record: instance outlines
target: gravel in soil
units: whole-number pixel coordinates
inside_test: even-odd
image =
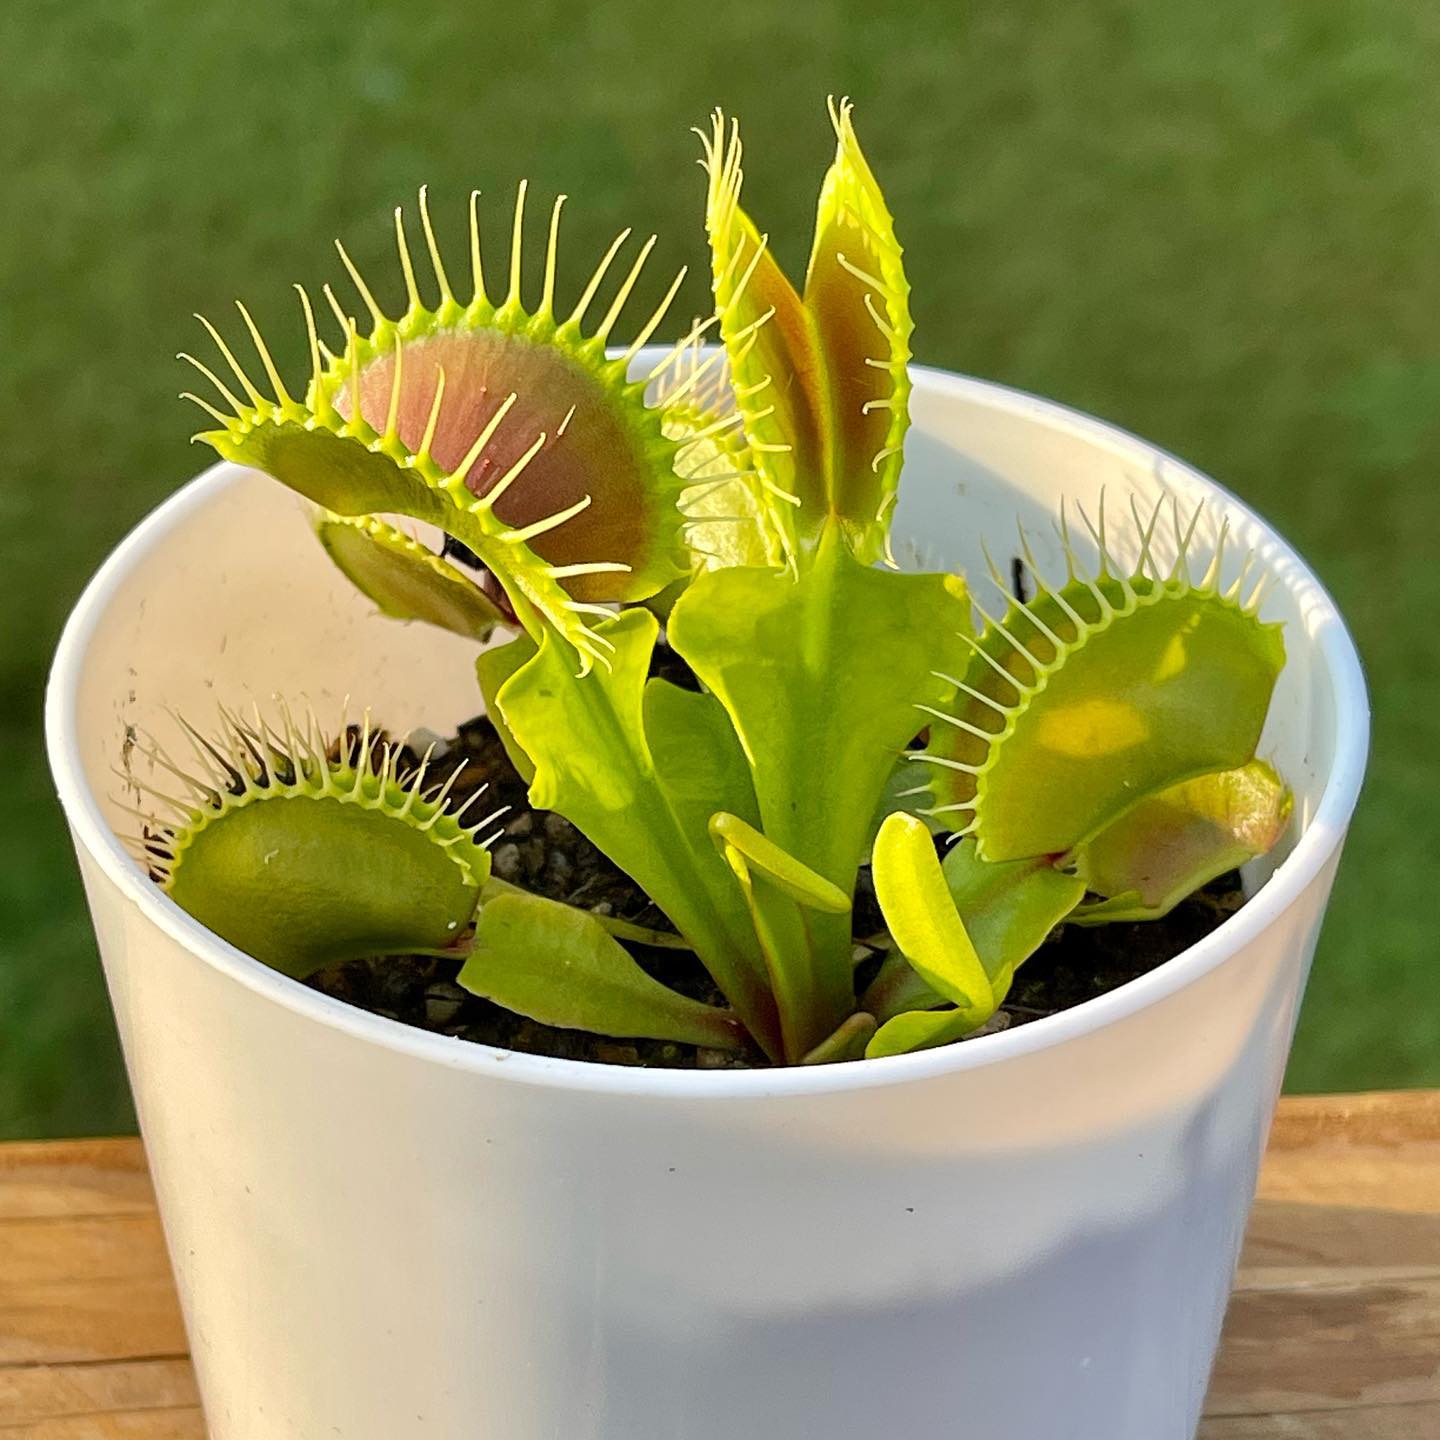
[[[673,1068],[744,1068],[764,1063],[759,1055],[739,1056],[668,1042],[615,1039],[538,1024],[469,993],[457,984],[459,960],[418,956],[360,959],[326,968],[306,981],[312,988],[375,1014],[430,1031],[507,1049],[602,1063]],[[481,716],[462,727],[435,760],[460,767],[453,792],[460,802],[487,786],[472,814],[504,808],[491,849],[495,876],[549,898],[656,930],[672,930],[668,920],[638,887],[562,816],[530,807],[526,788],[489,720]],[[1091,927],[1060,926],[1018,974],[1006,1004],[986,1031],[1027,1023],[1092,999],[1150,971],[1209,933],[1244,902],[1239,877],[1232,873],[1214,882],[1159,921]],[[674,988],[711,1003],[724,1003],[708,975],[688,951],[629,945],[643,968]],[[855,935],[872,935],[879,926],[878,906],[863,870],[855,904]]]

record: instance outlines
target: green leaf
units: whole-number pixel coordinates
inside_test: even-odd
[[[530,797],[536,808],[556,810],[570,820],[653,899],[688,940],[760,1044],[771,1054],[779,1052],[778,1024],[762,955],[731,872],[712,844],[706,826],[716,810],[754,814],[754,800],[738,745],[711,696],[685,697],[663,681],[646,683],[658,626],[650,612],[634,608],[596,626],[596,634],[609,649],[610,666],[577,676],[568,654],[547,635],[534,655],[497,689],[496,708],[534,768]]]
[[[744,1048],[744,1029],[734,1014],[686,997],[650,977],[590,913],[539,896],[509,890],[485,899],[476,928],[474,944],[458,978],[463,988],[543,1024],[617,1037],[667,1040],[736,1051]]]
[[[1085,883],[1042,860],[992,863],[981,860],[972,839],[955,844],[942,863],[937,859],[933,837],[917,817],[896,813],[885,820],[876,843],[874,865],[875,889],[895,942],[921,982],[907,981],[895,958],[888,959],[861,1003],[885,1022],[867,1049],[868,1055],[892,1054],[942,1044],[962,1037],[988,1021],[1008,993],[1016,968],[1040,946],[1055,924],[1071,912],[1085,893]],[[955,1010],[936,1010],[933,1006],[945,1000],[955,1001]]]
[[[492,646],[481,652],[476,661],[477,677],[488,717],[495,728],[510,761],[527,785],[534,779],[534,765],[509,728],[498,702],[498,695],[504,684],[524,665],[535,657],[538,646],[528,635],[522,633],[503,645]]]
[[[836,531],[829,530],[813,562],[797,576],[750,568],[721,569],[698,576],[671,612],[669,641],[725,706],[751,766],[764,834],[771,842],[850,894],[880,798],[902,752],[926,718],[915,707],[947,697],[951,688],[933,673],[938,641],[969,629],[968,604],[954,577],[884,571],[856,563]]]
[[[669,929],[655,929],[626,921],[612,915],[591,912],[594,918],[609,935],[618,940],[655,949],[675,950],[693,954],[693,949],[683,936]],[[486,895],[492,898],[503,893],[534,894],[520,885],[498,879],[492,875],[486,884]]]
[[[733,805],[751,822],[759,821],[748,766],[727,714],[713,695],[685,689],[657,677],[645,683],[642,705],[643,729],[655,774],[661,779],[668,805],[685,834],[696,837],[707,833],[712,819],[721,805]]]
[[[772,884],[802,906],[828,914],[849,914],[852,900],[846,893],[782,850],[751,825],[732,814],[721,812],[712,816],[709,827],[712,836],[718,843],[732,848]]]
[[[951,897],[930,831],[917,817],[895,813],[883,823],[874,849],[873,874],[876,893],[893,939],[919,975],[937,993],[967,1012],[973,1025],[983,1024],[998,1004],[989,973]]]
[[[719,812],[710,819],[709,832],[733,873],[750,913],[778,1008],[785,1059],[796,1062],[825,1043],[825,1037],[855,1005],[851,977],[839,973],[816,944],[814,910],[825,916],[848,915],[852,903],[846,894],[778,848],[752,826],[732,814]]]
[[[771,843],[850,897],[880,797],[901,753],[924,719],[915,706],[944,699],[950,687],[934,675],[937,638],[968,629],[968,605],[950,577],[881,571],[858,563],[833,527],[798,575],[746,568],[721,569],[698,575],[671,613],[668,639],[726,709],[752,772],[762,834]],[[854,1008],[850,925],[846,915],[808,916],[806,950],[794,960],[814,970],[812,991],[827,998],[814,1024],[832,1029]]]
[[[965,839],[952,846],[941,863],[941,871],[952,899],[996,992],[1003,1000],[1017,967],[1040,947],[1056,924],[1071,915],[1085,893],[1085,882],[1077,876],[1058,870],[1046,860],[993,863],[980,860],[974,840]],[[901,951],[892,949],[862,998],[861,1006],[883,1022],[906,1011],[933,1009],[946,1001],[911,966]]]
[[[472,579],[414,539],[375,516],[345,517],[322,511],[316,523],[317,536],[337,568],[386,615],[401,620],[419,620],[475,640],[485,640],[498,625],[506,624],[506,616]]]
[[[804,1055],[801,1063],[809,1065],[833,1063],[862,1058],[868,1043],[875,1034],[877,1027],[875,1017],[865,1013],[858,1012],[848,1017],[833,1033]]]
[[[953,711],[936,711],[925,756],[934,769],[935,811],[962,833],[974,833],[982,857],[995,862],[1064,854],[1085,843],[1146,797],[1196,775],[1243,766],[1253,757],[1284,655],[1278,626],[1265,624],[1232,592],[1221,595],[1208,580],[1197,587],[1181,572],[1162,582],[1141,573],[1122,579],[1106,572],[1099,580],[1077,579],[989,623],[977,642]]]
[[[948,1004],[944,996],[938,993],[917,973],[901,950],[892,945],[885,955],[878,971],[860,999],[859,1008],[874,1015],[880,1024],[909,1011],[935,1009]]]
[[[1268,852],[1286,830],[1293,803],[1290,791],[1267,763],[1255,760],[1248,766],[1183,782],[1140,803],[1088,844],[1079,858],[1079,866],[1090,891],[1107,898],[1081,906],[1073,918],[1078,924],[1155,919],[1168,913],[1176,904],[1217,877]]]
[[[968,1010],[956,1009],[914,1011],[898,1015],[881,1025],[866,1047],[865,1058],[877,1058],[940,1046],[962,1039],[979,1027]]]

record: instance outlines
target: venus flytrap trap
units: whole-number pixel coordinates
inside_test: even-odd
[[[1078,905],[1069,917],[1077,924],[1161,918],[1189,894],[1220,875],[1268,852],[1282,836],[1290,817],[1293,797],[1272,767],[1259,759],[1237,769],[1199,776],[1149,796],[1087,843],[1079,870],[1096,899]]]
[[[908,427],[909,289],[892,219],[843,103],[830,107],[837,151],[823,181],[804,284],[794,287],[743,207],[739,129],[718,113],[702,137],[714,309],[643,375],[631,373],[679,290],[677,275],[623,349],[611,344],[655,241],[606,289],[629,232],[608,247],[569,312],[557,310],[560,200],[551,211],[537,305],[525,305],[524,185],[514,208],[505,293],[492,299],[477,201],[470,200],[468,285],[454,287],[421,192],[426,299],[401,211],[395,227],[406,309],[392,318],[341,247],[366,327],[327,285],[338,339],[328,344],[301,291],[312,369],[302,396],[291,394],[243,306],[267,390],[209,327],[234,383],[192,358],[220,396],[202,438],[224,456],[266,471],[315,504],[317,536],[338,567],[386,616],[435,624],[480,643],[476,674],[487,712],[535,807],[570,821],[665,914],[673,934],[592,913],[492,877],[490,855],[434,767],[364,731],[358,744],[258,718],[195,742],[200,776],[151,751],[188,788],[143,835],[147,859],[175,899],[222,936],[297,977],[335,960],[436,953],[454,958],[465,989],[541,1025],[666,1041],[783,1065],[896,1054],[960,1039],[994,1022],[1016,972],[1058,925],[1158,919],[1201,886],[1275,845],[1289,820],[1289,790],[1255,753],[1284,651],[1278,629],[1259,619],[1260,590],[1226,570],[1225,534],[1201,557],[1194,514],[1135,510],[1120,546],[1102,506],[1091,534],[1099,563],[1087,570],[1060,517],[1067,574],[1049,579],[1019,539],[1036,594],[982,609],[958,575],[900,571],[888,541]],[[663,956],[690,950],[725,1003],[668,984]],[[859,936],[852,904],[868,865],[886,928]],[[448,536],[443,554],[402,528],[408,518]]]
[[[476,641],[485,641],[510,614],[462,570],[426,548],[414,537],[374,515],[348,517],[321,510],[315,520],[316,535],[338,569],[386,615],[403,620],[422,620]]]
[[[190,770],[137,742],[184,791],[176,797],[147,784],[143,791],[157,806],[141,842],[153,875],[178,903],[216,932],[287,973],[302,977],[328,962],[353,955],[445,952],[465,933],[491,869],[480,833],[497,815],[468,821],[463,807],[447,804],[447,783],[432,784],[428,760],[404,769],[400,749],[377,736],[367,720],[353,746],[343,725],[339,747],[326,746],[313,721],[298,728],[286,709],[277,730],[257,711],[253,720],[226,714],[223,731],[211,739],[189,732],[195,757]]]

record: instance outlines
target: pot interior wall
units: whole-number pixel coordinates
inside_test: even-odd
[[[267,704],[275,694],[315,709],[326,727],[368,705],[377,722],[398,733],[420,725],[444,734],[479,708],[471,644],[428,627],[386,621],[342,579],[311,536],[301,504],[274,481],[237,467],[222,465],[167,505],[166,523],[131,542],[145,553],[115,584],[87,651],[78,728],[88,777],[117,833],[134,832],[133,795],[114,772],[129,760],[143,777],[147,762],[128,753],[127,734],[148,732],[179,758],[187,748],[172,711],[205,730],[217,719],[217,705]],[[1237,575],[1247,550],[1256,552],[1253,572],[1276,579],[1263,614],[1286,622],[1289,658],[1260,750],[1296,789],[1296,834],[1314,814],[1334,750],[1335,699],[1324,656],[1312,640],[1338,620],[1286,545],[1199,474],[1130,437],[1051,405],[990,386],[919,371],[903,495],[895,529],[899,562],[963,567],[987,607],[997,596],[985,575],[982,539],[1005,569],[1016,550],[1016,521],[1023,523],[1042,567],[1063,574],[1063,552],[1053,524],[1061,496],[1096,515],[1103,490],[1113,547],[1125,559],[1134,554],[1131,498],[1144,516],[1165,496],[1178,500],[1184,522],[1205,501],[1192,553],[1207,563],[1220,523],[1229,520],[1226,575]],[[1071,534],[1080,552],[1093,557],[1096,547],[1071,507]],[[1167,514],[1159,526],[1161,559],[1174,554],[1173,526]]]

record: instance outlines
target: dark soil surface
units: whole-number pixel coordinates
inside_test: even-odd
[[[733,1068],[765,1063],[760,1056],[740,1057],[669,1042],[612,1039],[538,1024],[468,993],[455,982],[460,962],[426,956],[350,961],[318,972],[306,982],[315,989],[371,1012],[427,1030],[508,1049],[605,1063],[680,1068]],[[453,791],[459,801],[488,785],[474,813],[486,813],[507,805],[491,849],[494,875],[547,897],[653,929],[672,929],[647,896],[563,817],[529,807],[526,788],[489,721],[482,716],[464,726],[436,761],[463,766]],[[1211,931],[1244,903],[1238,875],[1223,876],[1159,921],[1091,927],[1060,926],[1021,969],[1002,1012],[987,1029],[1023,1024],[1099,996],[1157,967]],[[683,950],[629,946],[639,963],[657,978],[686,993],[713,1003],[724,1002],[694,957]],[[854,926],[857,938],[875,934],[882,924],[866,870],[856,895]]]

